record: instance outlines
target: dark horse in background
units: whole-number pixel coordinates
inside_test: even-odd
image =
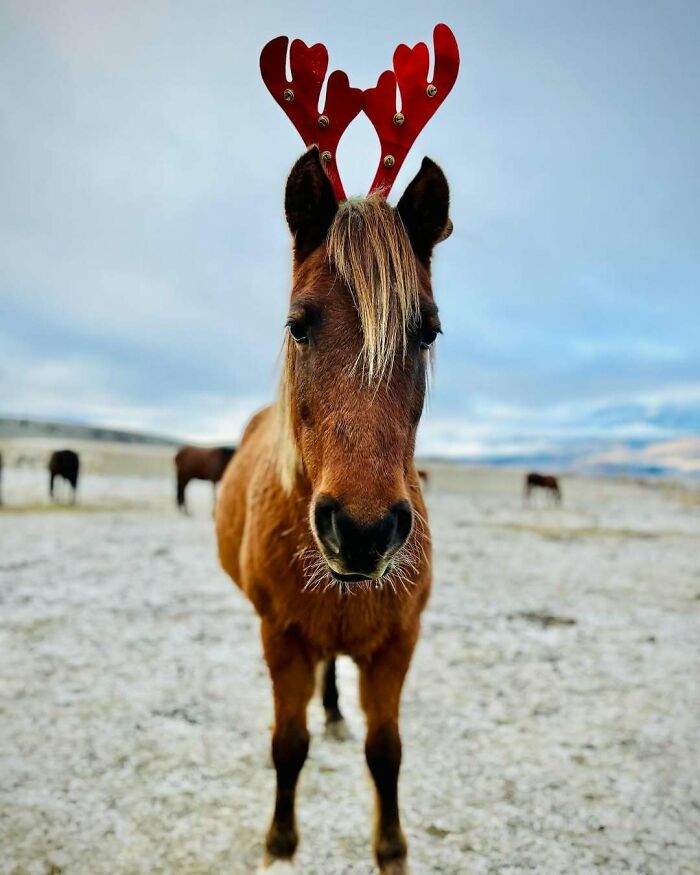
[[[51,500],[55,502],[54,486],[56,477],[61,477],[70,483],[72,490],[72,503],[75,505],[80,465],[78,454],[74,451],[69,449],[54,451],[50,458],[48,468],[50,475],[49,492]]]
[[[526,475],[524,498],[528,501],[533,490],[537,488],[545,490],[549,492],[557,503],[561,503],[562,499],[562,492],[558,481],[555,476],[542,474],[535,472],[531,472]]]
[[[222,447],[206,448],[189,445],[183,445],[175,455],[175,462],[177,482],[177,506],[186,513],[185,491],[188,484],[192,480],[200,480],[209,481],[214,484],[214,495],[216,499],[216,485],[221,479],[228,464],[235,452],[235,447]]]

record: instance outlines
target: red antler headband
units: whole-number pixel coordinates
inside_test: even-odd
[[[290,51],[291,82],[286,79],[286,59],[289,40],[285,35],[275,38],[264,47],[259,58],[262,77],[272,96],[291,120],[307,146],[317,145],[327,174],[339,201],[346,197],[338,171],[336,158],[338,143],[349,124],[363,108],[377,132],[381,146],[380,162],[369,192],[378,191],[387,196],[414,141],[453,87],[459,70],[459,52],[455,36],[446,24],[438,24],[434,30],[434,68],[432,80],[428,80],[429,55],[426,43],[419,43],[412,49],[401,43],[394,52],[393,69],[382,73],[375,87],[364,90],[352,88],[345,73],[337,70],[331,73],[327,85],[325,106],[321,114],[316,110],[328,66],[328,51],[321,43],[308,47],[300,40],[292,41]],[[396,89],[397,83],[401,98],[401,111],[396,107]]]

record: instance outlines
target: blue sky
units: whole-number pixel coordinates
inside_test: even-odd
[[[471,455],[589,437],[657,437],[700,432],[700,25],[700,4],[693,2],[467,2],[417,5],[414,11],[401,2],[306,3],[44,2],[1,0],[0,22],[0,412],[96,422],[213,440],[234,438],[250,413],[272,396],[288,295],[291,250],[281,208],[286,172],[303,148],[300,138],[267,93],[258,75],[258,51],[267,40],[281,33],[327,44],[332,66],[347,70],[354,85],[367,88],[389,64],[396,43],[428,40],[438,19],[451,24],[461,45],[462,67],[456,88],[419,138],[395,185],[394,202],[427,153],[442,165],[451,183],[454,235],[435,252],[434,283],[445,333],[439,341],[434,389],[419,441],[422,450]],[[375,171],[379,146],[367,119],[359,118],[340,145],[339,162],[348,192],[364,193]]]

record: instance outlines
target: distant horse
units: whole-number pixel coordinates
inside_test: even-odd
[[[209,481],[214,484],[214,494],[216,498],[216,485],[221,479],[225,470],[236,450],[231,447],[224,447],[206,448],[189,445],[184,445],[179,449],[174,458],[176,470],[177,490],[177,506],[186,513],[185,490],[190,480],[200,480]]]
[[[224,477],[215,516],[221,564],[253,604],[260,617],[263,648],[273,686],[275,718],[271,749],[278,783],[273,818],[266,837],[264,867],[293,858],[298,841],[295,813],[296,784],[308,751],[307,706],[313,694],[315,667],[341,653],[351,656],[359,667],[361,704],[367,717],[366,758],[378,797],[374,851],[381,874],[406,875],[407,845],[400,825],[398,787],[401,752],[399,705],[403,683],[419,633],[420,617],[431,589],[431,545],[424,504],[413,456],[430,365],[428,351],[440,329],[429,277],[433,245],[447,234],[449,191],[441,169],[427,158],[395,209],[377,194],[338,203],[315,149],[297,161],[287,182],[285,207],[294,242],[293,279],[279,393],[275,404],[259,412],[248,425],[238,451]],[[325,671],[324,703],[327,725],[337,733],[341,718],[332,662]]]
[[[419,468],[421,469],[417,469],[417,473],[419,478],[422,482],[425,487],[428,487],[430,480],[430,475],[428,469]]]
[[[549,491],[552,496],[557,503],[561,503],[562,499],[561,489],[558,481],[556,477],[551,475],[546,475],[534,472],[526,474],[524,498],[529,501],[532,492],[535,488],[539,488]]]
[[[75,451],[68,449],[56,451],[50,457],[48,468],[50,475],[49,493],[52,501],[56,500],[54,489],[55,478],[60,477],[68,481],[72,487],[72,503],[75,505],[80,465],[78,455]]]

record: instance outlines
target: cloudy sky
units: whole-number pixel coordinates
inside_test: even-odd
[[[247,416],[273,394],[289,286],[290,248],[282,211],[284,176],[304,146],[259,80],[258,54],[265,41],[281,33],[328,45],[332,66],[347,70],[356,86],[372,86],[399,42],[429,41],[436,21],[450,23],[461,45],[462,68],[454,91],[422,134],[398,178],[396,199],[426,153],[442,164],[451,183],[454,235],[436,251],[434,284],[446,335],[439,340],[435,385],[421,437],[422,449],[472,455],[591,436],[651,437],[700,432],[700,4],[693,2],[519,0],[417,4],[414,12],[402,1],[344,3],[139,2],[0,0],[0,413],[110,424],[209,440],[234,439]],[[366,192],[378,159],[378,142],[366,118],[357,119],[340,145],[339,161],[348,192]]]

